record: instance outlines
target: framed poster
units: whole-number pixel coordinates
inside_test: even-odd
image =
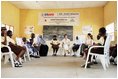
[[[30,34],[34,32],[34,26],[26,26],[25,28],[25,32],[26,34]]]
[[[46,39],[48,41],[52,40],[54,34],[55,35],[56,35],[59,41],[60,39],[60,41],[64,38],[64,34],[67,34],[68,37],[72,42],[73,38],[73,26],[58,26],[52,25],[54,26],[49,25],[45,25],[44,27],[43,25],[43,35],[44,39]]]
[[[88,26],[83,26],[82,29],[83,34],[86,34],[91,33],[92,35],[92,26],[90,25],[86,25]]]

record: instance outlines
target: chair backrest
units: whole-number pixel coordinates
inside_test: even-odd
[[[110,45],[111,39],[111,35],[107,35],[107,36],[104,47],[104,53],[106,56],[109,52]]]
[[[16,44],[21,46],[22,44],[22,38],[20,38],[16,37]]]

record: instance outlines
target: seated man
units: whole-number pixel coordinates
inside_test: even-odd
[[[48,52],[48,47],[45,40],[44,39],[42,35],[39,35],[37,38],[37,43],[39,47],[40,45],[39,54],[40,52],[40,56],[47,56]]]
[[[54,35],[52,40],[50,44],[52,45],[53,51],[53,56],[56,56],[57,54],[57,52],[59,48],[60,43],[59,42],[57,39],[57,37],[58,36]]]
[[[74,53],[73,57],[74,56],[76,56],[76,55],[75,51],[76,53],[79,48],[80,44],[81,44],[79,39],[77,35],[76,38],[74,45],[73,43],[73,45],[72,49]]]

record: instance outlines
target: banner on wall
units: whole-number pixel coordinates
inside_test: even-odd
[[[88,26],[83,26],[82,29],[83,34],[86,34],[91,33],[92,35],[92,26],[90,25],[86,25]]]
[[[38,22],[39,20],[38,24],[41,25],[79,25],[79,18],[80,14],[77,12],[47,12],[39,14],[39,19]]]
[[[25,34],[30,34],[34,32],[34,26],[26,26],[25,29]]]

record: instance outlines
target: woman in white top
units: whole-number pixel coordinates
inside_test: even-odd
[[[58,36],[54,35],[52,40],[50,44],[52,45],[53,51],[53,56],[56,56],[57,54],[57,52],[59,48],[60,43],[59,42],[57,39],[57,37]]]
[[[92,45],[93,45],[93,38],[91,34],[89,33],[88,32],[85,42],[85,44],[82,44],[81,49],[81,53],[80,53],[83,57],[84,53],[84,50]]]
[[[64,39],[62,41],[62,46],[64,49],[64,56],[66,56],[67,52],[69,55],[70,51],[70,38],[69,40],[66,33],[64,36]]]

